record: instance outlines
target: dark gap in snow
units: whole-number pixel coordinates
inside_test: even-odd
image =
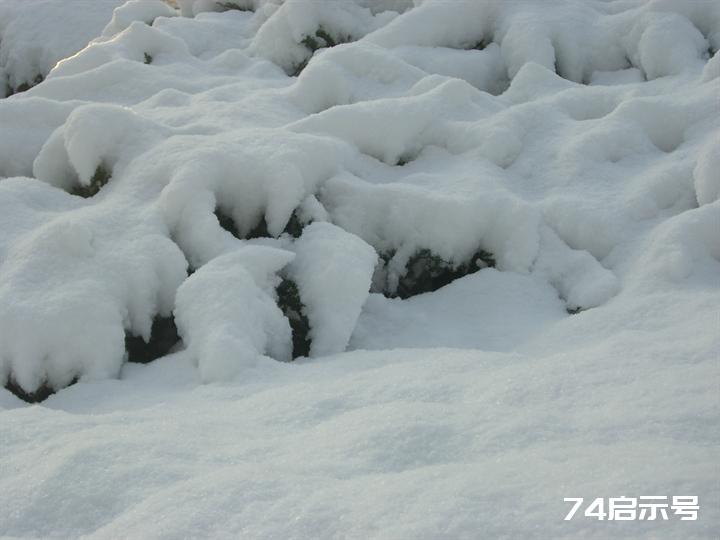
[[[38,403],[43,401],[55,393],[60,389],[55,389],[44,383],[40,385],[37,389],[31,392],[26,391],[10,376],[4,387],[6,389],[20,399],[28,403]],[[66,387],[71,386],[78,382],[78,378],[76,376]]]
[[[391,158],[387,158],[367,152],[362,152],[362,154],[381,164],[393,167],[394,166],[402,167],[418,159],[423,150],[417,151],[409,151],[399,155],[393,162]]]
[[[218,206],[215,210],[215,215],[221,227],[229,232],[239,239],[247,239],[268,238],[272,237],[268,230],[265,216],[261,217],[257,224],[243,237],[240,233],[233,218]],[[305,226],[309,225],[310,222],[305,223],[301,221],[297,214],[297,209],[291,215],[283,231],[294,238],[299,238]]]
[[[299,238],[302,234],[303,229],[313,221],[304,223],[297,217],[297,211],[294,211],[284,229],[284,232],[288,234],[294,238]]]
[[[105,165],[100,164],[97,168],[91,180],[89,185],[78,185],[73,188],[70,193],[73,195],[79,196],[85,198],[90,198],[97,194],[103,186],[107,184],[111,177],[111,173]]]
[[[418,152],[413,153],[408,152],[399,156],[395,165],[396,166],[402,167],[418,159],[420,153]]]
[[[553,63],[553,69],[554,73],[560,77],[560,78],[567,79],[561,72],[561,69],[558,64],[558,60],[556,56],[555,59]]]
[[[235,237],[240,238],[234,219],[229,215],[218,205],[215,209],[214,213],[218,222],[221,227],[235,236]]]
[[[307,58],[307,59],[301,62],[294,67],[288,74],[289,76],[294,77],[298,77],[307,66],[308,62],[309,64],[310,57]]]
[[[12,88],[11,84],[6,84],[6,98],[17,93],[21,93],[26,91],[36,86],[44,81],[44,76],[41,74],[37,74],[32,80],[24,82],[17,86],[16,88]]]
[[[146,51],[144,54],[144,63],[147,65],[151,64],[153,60],[153,57],[149,54]]]
[[[260,218],[257,224],[245,235],[241,235],[235,221],[232,216],[227,213],[219,206],[215,208],[215,215],[221,227],[229,232],[239,239],[247,239],[264,238],[271,237],[267,229],[267,224],[264,216]]]
[[[153,321],[150,340],[147,342],[140,336],[135,336],[127,332],[125,338],[125,347],[128,354],[128,361],[136,363],[148,363],[169,353],[174,346],[180,341],[173,316],[168,317],[156,316]]]
[[[300,296],[300,293],[296,283],[292,279],[285,278],[276,289],[278,299],[277,304],[288,320],[290,324],[292,332],[293,352],[293,359],[300,357],[308,357],[311,345],[309,320],[305,314],[305,307]]]
[[[477,50],[481,51],[487,48],[493,41],[493,37],[487,38],[484,37],[477,41],[463,48],[466,50]]]
[[[248,233],[245,237],[245,239],[267,238],[271,237],[267,227],[267,222],[264,216],[262,216],[258,223]]]
[[[388,297],[397,297],[405,299],[421,294],[438,290],[456,280],[485,268],[495,267],[496,263],[494,256],[490,253],[480,248],[468,261],[458,264],[447,261],[427,249],[421,249],[411,256],[405,268],[405,273],[399,278],[396,290],[390,290],[387,283],[384,284],[383,294]],[[381,264],[387,265],[394,255],[393,253],[380,254]]]
[[[584,308],[577,306],[579,307],[568,307],[566,308],[566,312],[570,315],[574,315],[586,310]]]

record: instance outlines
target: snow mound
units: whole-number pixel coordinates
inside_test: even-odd
[[[173,308],[176,290],[186,277],[184,256],[174,243],[141,221],[118,230],[117,224],[124,222],[123,209],[83,205],[82,200],[32,179],[16,178],[0,182],[0,205],[3,224],[0,282],[0,371],[3,381],[11,380],[29,394],[46,385],[55,389],[61,388],[78,378],[88,379],[118,376],[125,355],[124,330],[149,339],[153,318],[157,315],[169,315]]]
[[[329,223],[313,223],[304,229],[302,235],[293,247],[297,255],[288,269],[288,274],[297,284],[301,298],[304,302],[310,326],[311,356],[320,356],[344,352],[369,292],[373,273],[377,262],[377,255],[374,249],[359,238]]]
[[[634,280],[625,232],[634,231],[648,242],[663,219],[716,201],[717,80],[712,74],[718,43],[718,7],[708,2],[685,7],[664,1],[597,4],[561,2],[541,8],[535,3],[359,2],[183,1],[177,11],[160,1],[132,1],[121,5],[101,2],[82,17],[100,20],[100,4],[110,10],[102,27],[80,19],[74,23],[99,35],[84,50],[57,63],[43,83],[0,104],[1,129],[21,133],[0,146],[0,175],[33,176],[50,187],[21,179],[5,180],[0,203],[10,208],[15,221],[5,239],[0,274],[8,299],[2,310],[9,329],[38,309],[41,295],[56,294],[64,307],[60,283],[81,301],[94,286],[97,331],[87,334],[72,363],[50,354],[76,327],[33,338],[40,350],[27,350],[30,339],[16,330],[6,338],[3,377],[30,392],[44,384],[58,389],[79,376],[114,375],[122,363],[122,333],[152,341],[153,321],[175,310],[184,344],[192,349],[204,381],[230,377],[260,354],[288,360],[288,343],[301,339],[296,325],[288,342],[288,309],[272,287],[258,284],[240,260],[249,243],[297,253],[295,262],[280,264],[277,252],[260,251],[251,256],[297,286],[312,357],[342,352],[350,340],[370,289],[392,297],[428,293],[486,267],[533,276],[530,282],[551,286],[570,313],[602,306]],[[23,37],[24,8],[10,0],[0,13],[4,34]],[[193,306],[205,293],[221,302],[223,286],[236,274],[241,277],[228,307],[206,312]],[[15,201],[23,187],[58,201],[51,213],[38,213]],[[661,267],[668,258],[640,242],[634,249]],[[76,269],[83,256],[93,262],[82,269],[113,268],[90,280]],[[257,304],[257,320],[232,310],[250,299]],[[188,268],[193,274],[177,307],[173,301]],[[35,333],[62,314],[45,309]],[[245,361],[220,358],[230,344]],[[94,361],[85,358],[93,343],[101,352]],[[557,24],[560,14],[573,17],[574,26]],[[53,241],[75,255],[65,261]],[[15,302],[14,296],[27,289],[27,301]],[[148,282],[128,292],[135,281]]]
[[[102,31],[105,25],[112,15],[115,8],[124,4],[125,0],[103,0],[83,1],[81,9],[70,9],[64,0],[3,0],[0,4],[0,96],[26,89],[40,82],[59,61],[74,54],[83,48]]]
[[[276,273],[294,258],[291,252],[260,246],[251,246],[217,257],[188,278],[178,290],[175,312],[179,333],[197,363],[201,378],[205,382],[229,380],[243,370],[254,366],[259,356],[264,355],[283,361],[291,360],[290,340],[291,336],[289,323],[274,301],[274,288],[279,282]]]
[[[126,3],[116,8],[113,12],[112,18],[102,31],[102,37],[114,36],[129,27],[133,22],[138,21],[143,22],[151,26],[158,17],[171,17],[176,16],[176,11],[167,4],[161,0],[131,0]]]

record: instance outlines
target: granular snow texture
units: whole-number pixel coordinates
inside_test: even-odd
[[[720,307],[720,3],[710,0],[457,0],[179,0],[172,5],[156,0],[0,0],[0,538],[501,539],[716,538],[720,527]],[[602,521],[579,514],[568,522],[566,497],[698,495],[698,520]],[[157,327],[172,329],[158,358],[144,365],[128,362],[127,339],[155,344]],[[297,342],[306,342],[306,353],[292,361]],[[39,406],[20,401],[48,396]]]

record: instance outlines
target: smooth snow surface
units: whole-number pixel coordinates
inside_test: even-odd
[[[146,0],[0,0],[0,538],[497,539],[717,538],[720,525],[720,55],[720,3],[710,0],[307,0]],[[698,521],[610,522],[578,516],[567,522],[565,497],[618,497],[622,495],[699,495]],[[153,343],[153,320],[173,316],[180,340],[170,354],[145,365],[127,363],[126,335]],[[458,278],[441,288],[400,299],[422,261]],[[301,315],[309,325],[310,354],[293,362],[293,327]],[[293,321],[278,291],[288,281],[295,285],[302,305]],[[39,405],[29,406],[3,387],[27,394],[58,391]]]

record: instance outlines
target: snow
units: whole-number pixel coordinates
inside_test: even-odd
[[[712,203],[720,198],[720,177],[717,173],[720,168],[720,153],[716,152],[720,144],[720,131],[717,131],[709,140],[701,152],[694,170],[694,186],[697,198],[698,204],[702,205]]]
[[[198,366],[201,379],[205,382],[228,380],[256,362],[259,356],[266,354],[280,361],[291,361],[291,333],[289,323],[274,301],[274,289],[280,280],[274,275],[294,257],[290,252],[262,246],[249,246],[218,257],[201,268],[184,282],[178,290],[175,312],[179,333]]]
[[[401,348],[439,348],[448,347],[510,352],[567,316],[564,305],[554,288],[545,281],[528,275],[514,272],[501,272],[492,268],[485,268],[474,274],[466,276],[431,294],[424,294],[405,300],[386,298],[381,294],[372,294],[366,304],[352,339],[351,348],[377,350]]]
[[[56,391],[36,406],[0,387],[0,536],[12,538],[223,537],[260,538],[713,538],[720,526],[720,493],[717,480],[720,270],[720,4],[707,0],[512,1],[374,0],[180,0],[171,6],[158,0],[67,2],[60,0],[0,0],[0,96],[0,142],[0,384],[28,399]],[[579,516],[567,522],[565,497],[606,497],[624,495],[699,495],[698,521],[600,522]],[[147,365],[130,364],[125,339],[153,340],[154,321],[174,317],[180,342]],[[309,326],[310,353],[295,360],[293,328],[278,288],[294,282]],[[423,269],[418,254],[454,279],[440,289],[412,291],[407,281]]]
[[[13,92],[24,84],[32,85],[37,77],[45,77],[58,61],[74,54],[85,47],[89,41],[98,35],[116,7],[121,6],[125,0],[75,0],[74,9],[68,9],[67,3],[62,0],[3,0],[0,4],[0,96],[4,96],[6,84]]]
[[[311,329],[311,356],[323,356],[343,352],[346,348],[369,292],[373,274],[377,261],[377,255],[374,249],[359,238],[331,224],[319,222],[307,226],[294,247],[297,255],[288,269],[289,276],[296,282],[306,310]]]
[[[112,18],[102,31],[102,36],[113,36],[121,32],[127,28],[135,21],[141,21],[151,26],[158,17],[172,17],[176,15],[176,11],[167,4],[161,0],[130,0],[113,11]]]

